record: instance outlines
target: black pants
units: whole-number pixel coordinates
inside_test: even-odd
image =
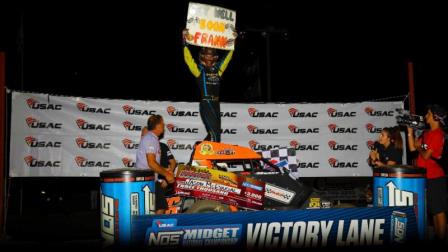
[[[427,179],[427,203],[430,215],[435,215],[444,212],[448,210],[447,195],[446,197],[447,191],[446,177],[442,177],[441,178],[431,179]]]
[[[167,192],[165,188],[162,188],[161,183],[158,181],[156,181],[155,184],[155,188],[156,206],[156,210],[167,210],[168,208],[168,204],[165,198],[165,196]]]
[[[220,105],[219,101],[217,101],[206,99],[202,99],[200,102],[200,115],[208,134],[204,140],[218,142],[220,142],[221,138],[221,124],[220,109]]]

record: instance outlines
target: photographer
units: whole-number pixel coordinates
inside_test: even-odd
[[[430,129],[424,131],[422,136],[415,140],[413,128],[408,127],[408,143],[410,151],[417,151],[418,155],[416,163],[417,166],[426,169],[427,185],[427,204],[430,214],[433,216],[434,228],[437,240],[444,240],[446,235],[446,226],[447,224],[445,211],[447,210],[446,193],[446,183],[444,169],[439,165],[435,159],[439,159],[442,157],[445,134],[441,127],[445,126],[446,112],[440,105],[429,105],[425,117],[425,122],[429,125]]]
[[[388,127],[383,129],[379,135],[378,141],[375,144],[374,150],[370,152],[368,161],[371,166],[376,167],[381,167],[387,165],[402,165],[403,145],[403,141],[401,136],[400,131],[398,126],[394,127]]]

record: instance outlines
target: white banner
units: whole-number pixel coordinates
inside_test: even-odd
[[[188,10],[186,28],[188,29],[189,33],[186,38],[186,42],[193,45],[227,50],[234,50],[235,38],[236,11],[231,10],[216,6],[215,6],[190,2]]]
[[[160,114],[164,117],[166,126],[165,137],[162,141],[168,144],[178,162],[188,162],[194,142],[203,139],[206,133],[198,112],[198,103],[146,101],[118,100],[69,97],[30,93],[12,92],[12,104],[10,166],[10,177],[39,176],[98,176],[102,170],[124,167],[133,167],[142,129],[151,114]],[[403,108],[403,102],[365,102],[345,104],[332,103],[324,104],[221,104],[223,133],[222,142],[247,146],[257,151],[278,147],[294,147],[297,153],[298,171],[301,177],[363,176],[371,176],[372,172],[366,161],[369,150],[382,128],[396,126],[395,113],[397,108]]]

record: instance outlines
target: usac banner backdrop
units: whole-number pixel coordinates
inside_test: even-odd
[[[164,117],[166,126],[165,136],[162,141],[168,144],[178,162],[185,162],[189,160],[194,142],[202,139],[207,135],[199,115],[197,103],[158,101],[117,100],[59,96],[45,94],[12,92],[12,103],[10,155],[10,166],[9,175],[13,177],[40,176],[99,176],[99,172],[109,169],[123,167],[133,167],[142,129],[150,115],[160,114]],[[295,147],[298,162],[297,175],[305,177],[354,176],[371,176],[372,172],[366,161],[369,151],[382,128],[396,125],[395,109],[404,107],[402,102],[361,102],[363,103],[279,104],[248,104],[222,103],[222,142],[247,146],[257,151],[280,147]]]

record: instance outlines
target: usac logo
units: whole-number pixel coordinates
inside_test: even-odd
[[[29,108],[36,110],[62,110],[62,105],[58,104],[48,104],[40,103],[33,99],[34,98],[30,98],[26,100],[26,102]]]

